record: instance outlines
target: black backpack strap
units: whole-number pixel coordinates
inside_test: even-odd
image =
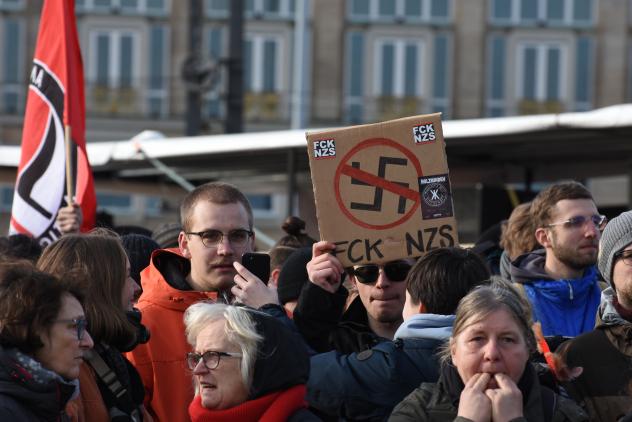
[[[115,374],[98,353],[92,352],[87,360],[88,364],[91,366],[98,376],[108,388],[113,395],[118,399],[125,395],[127,391],[126,389],[118,379],[117,375]]]
[[[86,358],[87,363],[91,366],[96,373],[99,379],[107,388],[114,398],[117,403],[111,403],[112,399],[108,397],[100,384],[99,387],[104,403],[108,409],[110,420],[114,422],[139,422],[143,420],[142,412],[129,400],[128,391],[120,381],[115,372],[111,369],[100,355],[93,350]],[[119,407],[126,402],[133,407],[129,413],[123,412]],[[124,408],[128,405],[123,405]]]

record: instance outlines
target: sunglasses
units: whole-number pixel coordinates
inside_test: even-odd
[[[379,276],[380,267],[382,268],[387,278],[393,282],[401,282],[405,280],[410,269],[411,269],[412,265],[405,261],[395,261],[382,265],[371,264],[353,268],[351,272],[355,277],[357,281],[363,284],[372,284],[376,282]]]

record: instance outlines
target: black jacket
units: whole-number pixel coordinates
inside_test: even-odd
[[[330,293],[316,285],[312,283],[306,283],[301,292],[293,317],[296,326],[308,345],[318,353],[322,353],[334,350],[344,354],[359,352],[369,349],[380,342],[390,340],[378,336],[369,328],[366,310],[358,296],[344,312],[344,308],[348,293],[342,285],[335,294]]]
[[[0,349],[0,421],[22,422],[45,421],[70,421],[64,410],[67,403],[78,390],[78,382],[67,382],[57,374],[44,368],[34,359],[14,349]]]
[[[439,380],[437,384],[424,383],[399,404],[395,408],[389,419],[391,422],[414,421],[430,421],[434,422],[449,421],[465,422],[470,420],[462,417],[457,417],[460,395],[464,387],[456,368],[450,365],[443,365]],[[523,395],[523,418],[516,418],[511,422],[522,422],[526,421],[539,422],[578,422],[589,421],[588,417],[577,404],[571,400],[558,395],[546,387],[541,386],[534,370],[529,362],[518,385]]]

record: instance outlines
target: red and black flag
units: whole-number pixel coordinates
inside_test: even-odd
[[[11,220],[10,232],[28,234],[39,239],[41,244],[49,244],[61,235],[55,224],[58,209],[66,205],[66,157],[64,133],[67,126],[71,128],[70,159],[70,174],[76,202],[81,206],[83,215],[82,231],[94,227],[96,204],[92,173],[86,152],[84,83],[81,54],[77,34],[74,9],[74,0],[45,0],[42,9],[38,37],[32,66],[23,127],[21,157],[19,164]]]

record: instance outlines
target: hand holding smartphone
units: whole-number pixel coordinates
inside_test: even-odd
[[[259,253],[249,252],[242,255],[242,265],[261,280],[267,286],[270,275],[270,256],[265,253]]]

